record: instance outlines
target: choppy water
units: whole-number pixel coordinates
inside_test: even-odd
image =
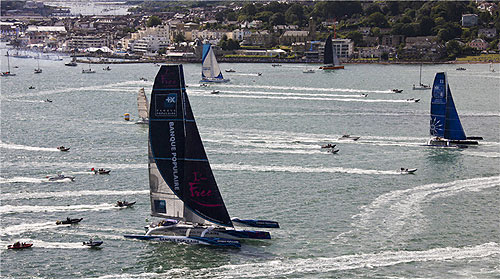
[[[432,83],[436,71],[447,71],[456,106],[467,134],[484,136],[481,146],[460,150],[422,147],[428,137],[430,91],[411,91],[411,85],[418,82],[418,65],[346,65],[346,70],[303,74],[306,65],[222,64],[222,69],[232,67],[238,72],[227,74],[232,83],[203,88],[198,85],[201,65],[184,65],[190,100],[206,150],[230,215],[234,217],[278,220],[282,228],[271,231],[273,240],[244,242],[241,249],[221,249],[164,243],[160,244],[123,239],[122,234],[142,233],[149,217],[147,158],[147,128],[122,119],[127,112],[137,119],[136,98],[138,88],[145,87],[149,96],[158,67],[151,64],[111,65],[112,71],[102,71],[103,66],[92,65],[97,74],[81,74],[87,66],[65,67],[61,61],[41,61],[42,74],[34,75],[36,61],[31,59],[10,59],[16,77],[1,77],[1,231],[1,276],[7,278],[354,278],[498,278],[500,274],[500,204],[500,125],[499,74],[488,72],[488,65],[465,65],[467,71],[456,71],[453,65],[423,66],[423,83]],[[34,242],[34,248],[23,251],[7,251],[6,245],[18,240]],[[105,241],[101,250],[86,249],[80,243],[91,237],[98,237]],[[75,182],[48,182],[46,176],[59,172],[75,176]],[[57,226],[54,221],[68,216],[85,218],[79,225]],[[117,209],[112,204],[123,199],[138,202],[132,209]],[[334,142],[341,151],[335,155],[324,153],[319,146]],[[338,137],[346,133],[362,137],[358,142],[338,141]],[[110,176],[90,174],[91,167],[112,169]],[[416,175],[400,175],[395,171],[401,167],[418,168]],[[68,153],[56,151],[58,145],[72,147]],[[391,88],[405,89],[401,94],[390,93]],[[406,102],[407,98],[422,98],[419,103]],[[222,92],[217,95],[209,94],[214,88]],[[2,71],[7,62],[2,55]],[[53,103],[42,102],[49,97]]]

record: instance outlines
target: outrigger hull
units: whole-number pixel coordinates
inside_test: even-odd
[[[239,230],[220,227],[194,226],[186,225],[175,225],[171,226],[147,227],[146,235],[157,236],[187,236],[230,239],[236,240],[249,239],[271,239],[271,236],[269,232],[262,231],[246,230]]]
[[[233,247],[237,248],[241,247],[240,241],[232,239],[217,238],[207,237],[185,236],[174,236],[152,235],[154,236],[148,235],[124,235],[125,238],[141,240],[152,241],[157,241],[162,242],[164,241],[178,243],[197,244],[206,245],[226,247]]]

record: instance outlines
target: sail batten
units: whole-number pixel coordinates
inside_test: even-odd
[[[151,100],[149,136],[150,142],[150,184],[152,204],[152,215],[166,217],[181,218],[185,221],[196,223],[204,223],[208,222],[231,227],[232,223],[218,188],[201,140],[185,88],[182,65],[170,65],[161,67],[155,79]]]

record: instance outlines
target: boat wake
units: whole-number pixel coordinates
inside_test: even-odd
[[[54,220],[50,222],[34,223],[30,223],[15,225],[7,227],[0,229],[0,235],[5,236],[21,235],[22,234],[26,232],[33,232],[54,229],[61,225],[56,225]]]
[[[11,149],[23,150],[34,151],[56,152],[60,152],[57,148],[35,147],[23,145],[8,143],[1,141],[0,142],[0,148]]]
[[[149,190],[144,190],[134,191],[130,190],[124,191],[102,190],[87,190],[85,191],[74,191],[52,192],[44,192],[22,193],[2,193],[0,196],[0,200],[16,200],[31,199],[29,200],[38,199],[63,198],[69,197],[92,196],[116,196],[139,195],[144,195],[149,194]]]
[[[45,183],[49,182],[47,178],[42,178],[22,177],[18,177],[6,178],[0,177],[0,184],[15,183]],[[59,182],[61,181],[56,181]]]
[[[409,189],[392,191],[382,195],[375,199],[370,205],[363,207],[361,213],[352,217],[357,221],[353,224],[361,233],[365,231],[371,238],[378,234],[385,239],[392,239],[407,235],[415,234],[425,229],[426,220],[422,212],[422,207],[426,204],[437,198],[443,198],[459,194],[465,192],[476,192],[491,188],[500,187],[500,176],[492,176],[494,177],[477,178],[453,181],[445,183],[436,183],[419,186]]]
[[[445,263],[456,262],[465,263],[476,260],[486,261],[489,257],[494,264],[500,254],[500,247],[498,243],[490,242],[474,246],[434,248],[422,251],[383,251],[371,253],[343,255],[335,257],[297,258],[288,258],[245,264],[229,264],[218,267],[204,268],[198,270],[170,269],[163,273],[121,274],[100,276],[93,279],[130,278],[150,278],[154,277],[189,278],[274,278],[291,277],[295,278],[321,276],[322,274],[341,271],[358,270],[368,270],[372,275],[374,268],[394,266],[409,263]],[[478,271],[478,276],[483,272],[489,272],[488,270]]]
[[[230,164],[213,164],[212,166],[214,170],[225,171],[240,171],[263,172],[280,172],[303,173],[346,173],[350,174],[387,175],[395,175],[400,173],[393,170],[388,171],[378,170],[373,170],[352,168],[334,167],[313,167],[291,166],[265,166]]]
[[[113,204],[109,204],[103,203],[104,204],[92,205],[77,205],[55,206],[31,205],[23,205],[19,206],[11,205],[4,205],[0,206],[0,214],[26,213],[54,212],[74,211],[78,212],[79,211],[91,211],[112,210],[117,208]]]
[[[283,86],[248,85],[224,84],[216,84],[220,87],[231,88],[237,88],[256,89],[254,88],[269,90],[286,90],[303,91],[326,92],[337,92],[358,93],[371,93],[390,94],[394,93],[390,90],[369,90],[365,89],[345,88],[331,88],[309,87]],[[194,87],[195,85],[191,85]]]

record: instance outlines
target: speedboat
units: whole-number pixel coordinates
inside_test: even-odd
[[[35,89],[35,87],[33,86],[31,86],[27,89]]]
[[[6,247],[9,249],[23,249],[32,247],[34,245],[31,243],[23,243],[17,242],[15,243]]]
[[[70,62],[66,63],[65,62],[65,66],[74,66],[72,67],[77,66],[77,63],[73,61]]]
[[[346,134],[342,135],[339,139],[340,140],[351,140],[356,141],[361,137],[357,136],[352,136],[348,134]]]
[[[56,181],[67,180],[69,179],[70,181],[74,181],[75,176],[66,176],[62,174],[58,174],[57,176],[47,176],[48,180],[49,181],[53,182]]]
[[[329,153],[335,154],[339,152],[339,149],[333,149],[333,148],[327,151]]]
[[[57,225],[68,224],[76,224],[83,220],[83,218],[70,218],[68,216],[66,220],[57,220],[56,223]]]
[[[368,94],[361,94],[362,97],[368,97]]]
[[[53,101],[49,99],[47,99],[43,101],[46,102],[51,103]]]
[[[104,67],[103,70],[108,71],[112,70],[111,69],[108,65],[107,67]]]
[[[303,73],[315,73],[315,70],[313,69],[307,69],[303,70]]]
[[[413,174],[418,170],[415,168],[411,169],[405,168],[400,168],[399,173],[404,174]]]
[[[281,64],[272,64],[273,67],[277,67],[282,66]]]
[[[91,239],[89,241],[85,242],[83,242],[84,247],[85,246],[92,247],[97,247],[103,244],[103,241],[95,241]]]
[[[410,98],[405,101],[412,102],[419,102],[420,100],[421,99]]]
[[[456,68],[456,70],[461,71],[466,70],[466,68],[460,67],[458,68]]]
[[[133,206],[136,202],[119,201],[118,201],[117,202],[115,206],[116,207],[128,207]]]
[[[70,148],[68,147],[61,146],[57,147],[58,150],[66,152],[67,150],[68,152]]]
[[[236,72],[234,69],[231,68],[229,69],[224,70],[227,72]]]
[[[148,81],[146,78],[142,77],[139,79],[142,81]]]
[[[97,170],[93,168],[90,170],[95,173],[93,174],[109,174],[110,172],[110,170],[102,169],[102,168]]]
[[[404,90],[400,89],[392,89],[391,91],[395,93],[400,93]]]
[[[91,73],[95,73],[95,71],[89,68],[90,69],[82,69],[82,73],[86,74]]]
[[[211,94],[217,94],[221,92],[218,90],[213,90],[212,89]]]
[[[333,144],[325,144],[327,145],[322,145],[321,148],[333,148],[337,145]]]

